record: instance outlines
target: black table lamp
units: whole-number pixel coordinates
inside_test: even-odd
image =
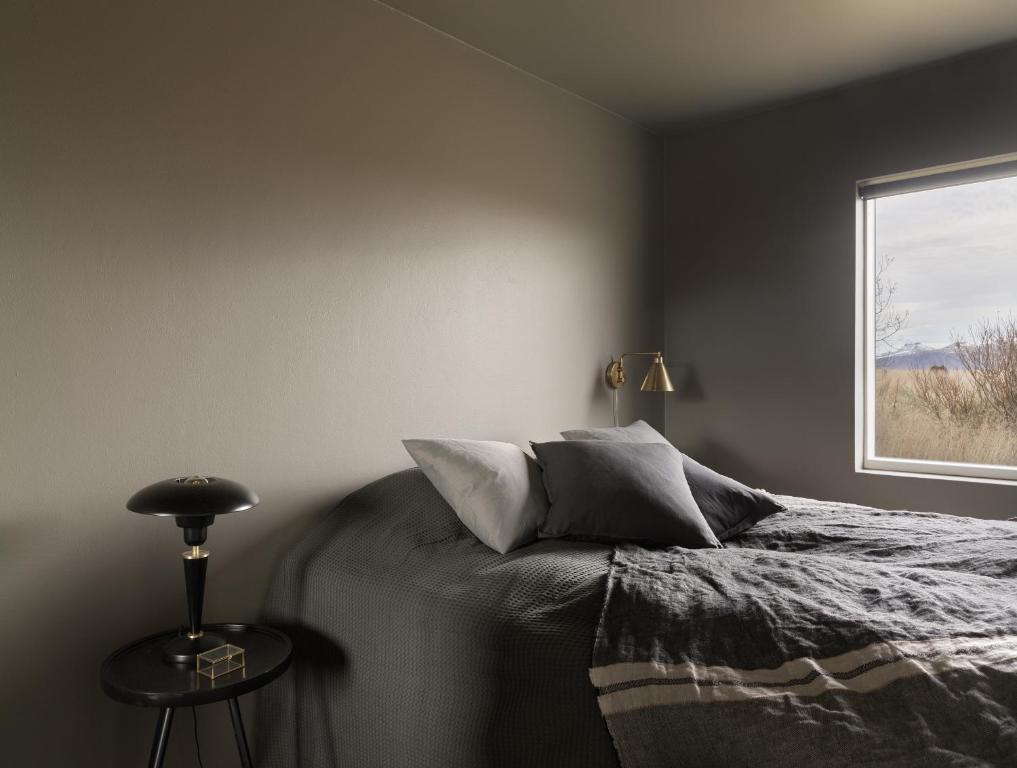
[[[215,516],[250,509],[259,503],[258,495],[244,485],[227,479],[194,475],[190,477],[173,478],[152,484],[135,493],[127,502],[127,509],[138,513],[175,518],[178,526],[183,529],[185,543],[192,548],[182,553],[186,587],[189,631],[170,640],[164,647],[164,655],[167,661],[175,663],[194,663],[198,654],[224,644],[225,639],[211,633],[203,633],[201,627],[205,583],[209,551],[200,547],[206,540],[208,527],[214,523]]]

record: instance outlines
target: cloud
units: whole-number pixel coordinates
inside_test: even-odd
[[[956,336],[967,336],[970,329],[999,315],[1017,314],[1017,177],[881,198],[875,201],[875,237],[877,257],[889,256],[894,260],[886,278],[896,283],[895,305],[910,312],[909,326],[900,334],[899,341],[917,342],[936,347],[950,343]]]

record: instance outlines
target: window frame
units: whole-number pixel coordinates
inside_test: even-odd
[[[1017,152],[980,159],[861,180],[856,183],[856,299],[855,434],[856,472],[863,473],[1017,486],[1017,467],[942,461],[880,457],[875,453],[875,381],[876,377],[873,304],[874,294],[875,239],[874,214],[875,200],[881,197],[1013,176],[1017,176]]]

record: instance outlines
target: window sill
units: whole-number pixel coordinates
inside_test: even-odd
[[[883,469],[867,467],[856,467],[856,473],[861,474],[909,479],[924,479],[1014,487],[1017,488],[1017,479],[977,477],[942,473],[925,473],[911,470],[891,469]]]

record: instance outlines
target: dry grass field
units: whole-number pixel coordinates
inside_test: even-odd
[[[970,375],[965,371],[936,372],[880,369],[876,373],[876,400],[875,433],[877,455],[891,458],[920,459],[1001,465],[1017,465],[1017,427],[979,401]]]

